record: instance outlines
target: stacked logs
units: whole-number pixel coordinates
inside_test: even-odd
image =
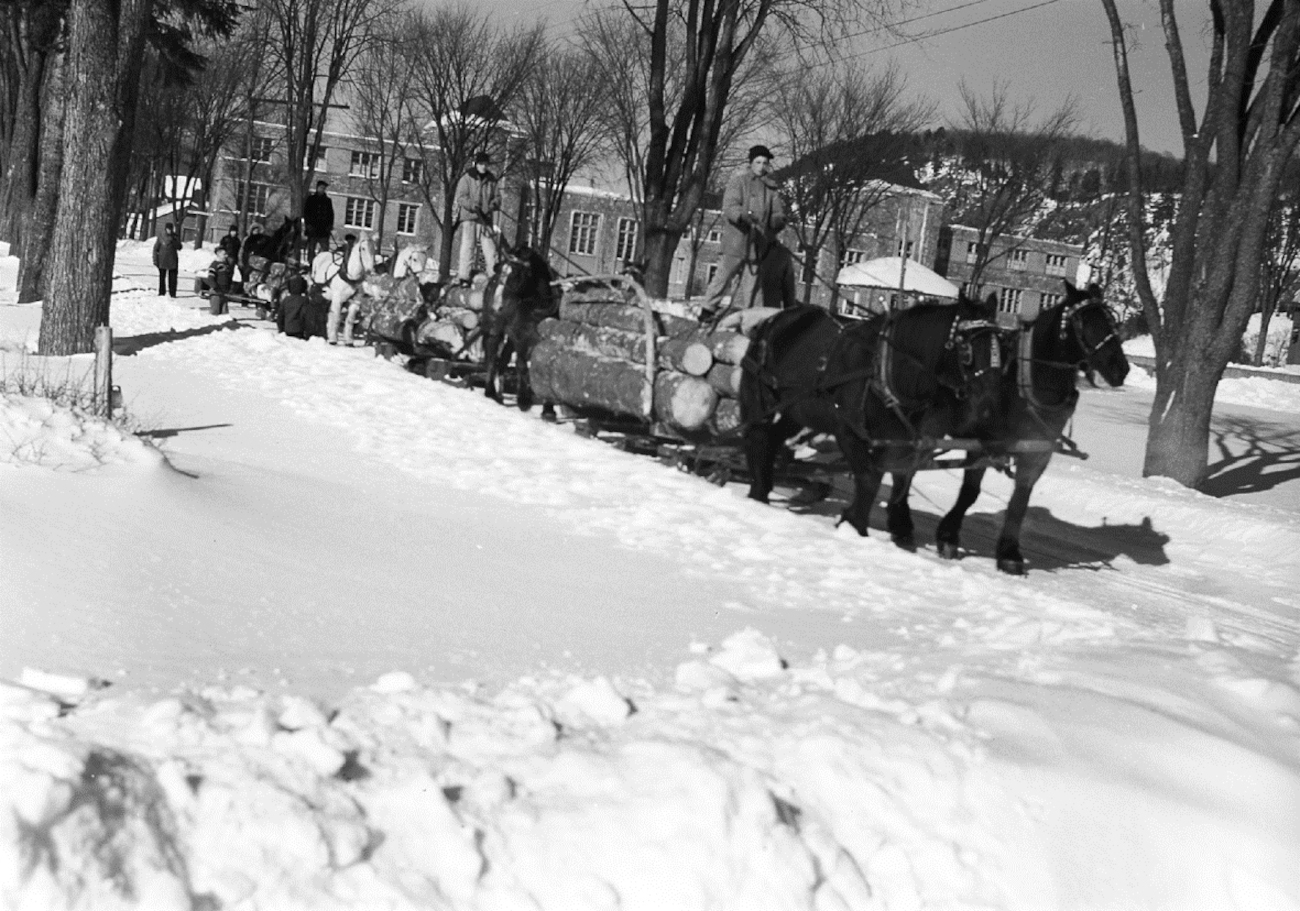
[[[422,347],[437,350],[443,350],[452,357],[464,353],[472,333],[479,326],[487,278],[481,274],[477,274],[471,287],[451,287],[446,289],[434,304],[428,308],[428,316],[417,328],[415,341]]]
[[[737,332],[704,330],[693,320],[648,311],[609,287],[593,286],[565,292],[558,318],[544,320],[539,327],[541,339],[529,358],[530,380],[538,398],[584,410],[596,410],[610,415],[657,422],[688,434],[726,433],[739,425],[738,391],[748,339]],[[652,351],[654,361],[647,367],[647,357]]]

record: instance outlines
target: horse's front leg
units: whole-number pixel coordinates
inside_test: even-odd
[[[959,555],[959,542],[964,516],[980,495],[985,468],[969,468],[964,471],[962,484],[956,501],[953,506],[942,519],[936,529],[936,543],[940,556],[946,559],[957,559]]]
[[[868,536],[870,515],[883,475],[870,445],[848,429],[842,427],[835,436],[853,474],[855,490],[853,499],[841,515],[838,524],[847,522],[862,536]]]
[[[1032,453],[1017,456],[1015,462],[1015,485],[1007,506],[1005,521],[995,549],[998,570],[1013,575],[1022,575],[1026,573],[1025,562],[1019,544],[1023,523],[1033,488],[1047,467],[1050,455]]]
[[[775,422],[768,420],[750,425],[743,436],[747,468],[750,476],[748,497],[762,503],[767,503],[774,484],[774,469],[777,453],[786,440],[798,430],[798,425],[786,418]]]
[[[497,333],[493,333],[484,337],[483,347],[486,372],[484,395],[497,403],[502,403],[502,395],[499,387],[499,375],[501,371],[501,362],[507,354],[506,350],[507,346],[503,336]]]
[[[526,341],[521,341],[515,347],[516,379],[517,386],[516,395],[516,404],[521,411],[529,411],[535,402],[534,394],[532,389],[528,363],[532,345]]]
[[[343,329],[343,344],[351,346],[353,342],[353,335],[354,327],[360,308],[360,296],[353,295],[348,304]]]
[[[326,328],[327,340],[329,344],[336,345],[338,341],[339,326],[342,316],[343,298],[331,289],[330,296],[330,306]]]
[[[914,476],[913,472],[893,471],[891,475],[891,491],[887,506],[887,526],[894,544],[908,551],[916,551],[913,519],[910,509],[909,499],[910,489]]]

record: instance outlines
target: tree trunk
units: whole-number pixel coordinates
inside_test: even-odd
[[[115,235],[125,179],[122,167],[133,121],[133,103],[152,0],[73,0],[69,13],[67,104],[64,132],[64,159],[78,164],[61,170],[56,218],[48,263],[47,290],[38,349],[45,355],[68,355],[92,351],[96,325],[108,324]]]
[[[18,301],[24,303],[40,300],[45,296],[44,275],[54,226],[63,158],[63,133],[66,105],[65,97],[67,58],[65,53],[57,53],[47,61],[41,124],[40,164],[37,175],[36,194],[26,215],[22,244],[19,252]]]
[[[15,250],[22,249],[22,234],[28,214],[36,196],[41,135],[41,101],[47,55],[37,52],[32,54],[32,64],[25,68],[17,94],[17,106],[13,135],[8,151],[8,161],[0,178],[0,238],[10,240]]]
[[[1260,312],[1260,320],[1259,331],[1251,361],[1252,366],[1262,366],[1267,345],[1268,332],[1272,317],[1276,307],[1276,293],[1270,288],[1262,292],[1263,299]]]
[[[1178,379],[1172,377],[1158,387],[1149,422],[1149,431],[1143,469],[1144,476],[1168,477],[1188,487],[1197,487],[1206,479],[1209,445],[1209,431],[1216,381],[1207,383],[1198,366],[1185,368]]]
[[[646,267],[645,276],[645,289],[650,296],[657,298],[667,298],[673,261],[682,234],[680,230],[662,224],[652,228],[648,226],[645,244]],[[647,207],[648,214],[651,207]]]

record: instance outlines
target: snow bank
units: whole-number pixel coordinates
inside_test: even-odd
[[[618,594],[630,583],[589,559],[564,595],[520,605],[517,593],[542,587],[507,559],[461,567],[451,547],[426,562],[392,560],[382,570],[401,576],[403,597],[333,598],[321,568],[350,558],[359,535],[393,548],[409,517],[370,514],[368,468],[396,469],[404,496],[423,507],[442,489],[462,492],[469,507],[445,518],[453,532],[483,534],[476,515],[529,522],[522,532],[542,555],[566,536],[597,546],[617,541],[633,572],[666,566],[727,593],[704,609],[725,619],[727,634],[694,638],[673,626],[652,632],[675,648],[665,674],[574,673],[563,646],[536,658],[540,670],[491,687],[420,680],[421,664],[393,665],[393,643],[372,645],[390,671],[335,698],[233,685],[223,676],[162,694],[102,685],[106,664],[79,675],[33,663],[0,689],[0,905],[7,908],[542,909],[1039,909],[1061,908],[1300,909],[1300,658],[1294,561],[1300,530],[1293,514],[1213,499],[1165,481],[1115,477],[1075,463],[1055,464],[1036,492],[1028,535],[1049,550],[1048,529],[1070,544],[1060,570],[1004,579],[984,556],[952,564],[833,528],[831,517],[758,507],[740,496],[407,373],[363,353],[241,328],[210,331],[213,320],[145,293],[114,300],[119,334],[159,336],[131,359],[139,387],[184,381],[272,412],[282,436],[270,440],[248,413],[230,413],[225,449],[195,441],[207,476],[134,472],[131,484],[104,483],[113,472],[59,473],[0,466],[0,519],[4,544],[46,567],[0,589],[6,619],[72,610],[79,627],[137,642],[168,622],[185,630],[181,660],[222,648],[246,662],[282,613],[291,623],[268,651],[286,662],[339,646],[344,617],[393,618],[402,636],[439,605],[421,597],[433,572],[451,605],[446,622],[469,625],[471,581],[507,602],[467,677],[526,627],[527,613],[611,641],[629,624]],[[293,503],[306,474],[264,460],[264,449],[345,468],[303,534],[315,545],[277,556],[266,516],[238,495],[269,470]],[[41,533],[99,496],[97,513],[133,532],[114,542],[140,561],[71,559]],[[3,419],[84,458],[100,429],[72,414],[6,399]],[[186,535],[232,502],[243,513],[220,550]],[[993,477],[972,527],[1004,507],[1007,490]],[[85,643],[53,651],[70,666],[95,653]],[[189,583],[212,563],[220,568],[214,592]],[[209,638],[218,611],[237,631],[218,643]],[[926,479],[917,490],[949,503],[953,492]],[[131,464],[129,439],[101,448]],[[762,629],[779,621],[803,651]],[[295,615],[290,600],[314,583],[307,606]],[[420,647],[449,649],[445,627]],[[39,495],[18,496],[34,474]],[[579,602],[594,616],[573,624]]]
[[[59,406],[44,398],[0,393],[0,465],[19,467],[39,466],[56,470],[82,471],[109,465],[157,466],[163,462],[158,451],[116,425],[86,414],[79,409]]]
[[[82,701],[24,686],[0,685],[0,897],[12,908],[239,907],[303,908],[786,909],[1079,906],[1110,907],[1295,908],[1298,893],[1286,891],[1285,812],[1300,799],[1293,770],[1127,708],[1117,710],[1149,725],[1126,749],[1112,740],[1098,701],[1059,686],[1047,698],[1066,699],[1074,717],[1054,738],[1036,706],[995,688],[974,698],[957,672],[919,699],[885,695],[876,657],[843,647],[804,666],[788,667],[767,639],[748,629],[682,663],[671,688],[558,676],[525,680],[498,693],[422,688],[404,674],[390,675],[334,704],[220,687],[146,703],[97,695]],[[1096,757],[1099,738],[1122,767],[1151,749],[1158,768],[1169,754],[1152,737],[1174,736],[1191,751],[1154,781],[1111,779],[1104,803],[1081,806],[1073,792],[1102,770],[1077,761],[1072,749]],[[1173,820],[1184,859],[1205,864],[1189,882],[1170,870],[1150,869],[1138,883],[1095,864],[1099,851],[1088,826],[1105,827],[1103,854],[1160,859]],[[1226,833],[1186,793],[1228,761],[1240,772],[1241,824]],[[1031,779],[1034,806],[1018,810],[1007,789]],[[1052,881],[1055,856],[1082,879]],[[1067,853],[1087,847],[1086,862]]]

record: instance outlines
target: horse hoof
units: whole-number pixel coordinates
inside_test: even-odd
[[[891,541],[899,548],[912,553],[917,552],[917,545],[914,536],[910,534],[895,534],[891,535]]]
[[[1026,575],[1026,569],[1024,560],[1002,558],[997,560],[997,568],[1002,572],[1011,575]]]
[[[940,542],[937,546],[939,556],[944,559],[954,560],[959,559],[960,555],[958,546],[954,543],[948,542]]]
[[[558,422],[558,417],[553,409],[545,409],[540,416],[542,421],[553,424]]]

